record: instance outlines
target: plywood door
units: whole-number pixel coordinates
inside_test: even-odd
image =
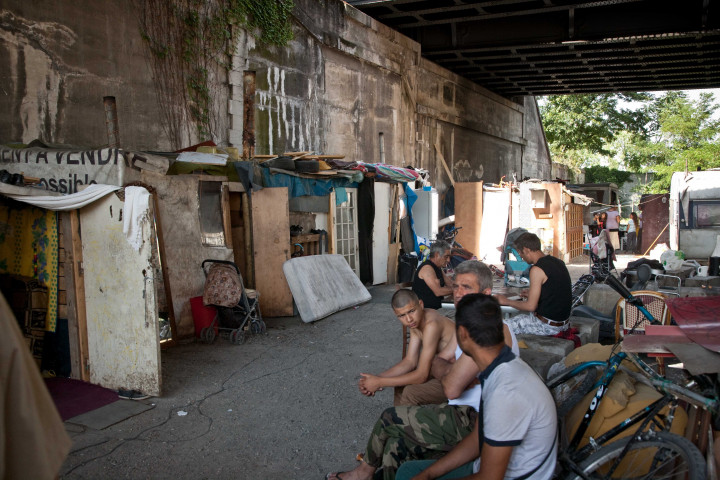
[[[124,203],[112,194],[80,210],[80,216],[87,327],[89,379],[91,383],[114,389],[132,389],[156,396],[161,394],[160,350],[157,300],[154,274],[156,270],[151,263],[154,232],[152,222],[148,222],[143,230],[143,247],[138,251],[133,250],[123,233],[123,219]],[[153,211],[151,206],[150,213],[152,219]]]
[[[290,258],[289,206],[288,191],[286,187],[280,188],[264,188],[252,194],[251,200],[255,282],[256,289],[260,294],[260,302],[261,314],[265,317],[293,316],[292,296],[282,269],[283,263]]]
[[[386,183],[375,182],[374,186],[375,204],[375,212],[373,230],[373,248],[372,252],[373,268],[373,285],[385,283],[388,281],[387,268],[388,270],[389,238],[390,219],[391,213],[390,207],[391,201],[391,185]]]
[[[479,258],[483,258],[486,252],[480,251],[480,240],[481,228],[483,217],[483,182],[457,182],[455,185],[455,226],[462,229],[458,232],[457,241],[467,250],[473,253]]]

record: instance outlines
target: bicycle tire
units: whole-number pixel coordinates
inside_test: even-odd
[[[706,476],[705,462],[701,453],[690,441],[681,436],[666,432],[652,432],[643,435],[652,435],[652,438],[640,439],[632,443],[612,477],[602,473],[603,467],[609,468],[611,462],[618,458],[633,437],[628,437],[611,443],[599,449],[579,465],[581,471],[590,479],[598,479],[617,478],[638,480],[649,479],[657,480],[675,478],[684,478],[688,480],[704,480]],[[570,474],[566,480],[580,480],[580,476],[576,474]]]
[[[564,418],[570,411],[585,395],[591,391],[597,379],[598,375],[599,367],[592,366],[569,378],[564,382],[550,389],[550,391],[556,404],[558,418]],[[574,364],[552,378],[556,378],[577,367],[580,364]],[[552,379],[546,383],[552,384]]]

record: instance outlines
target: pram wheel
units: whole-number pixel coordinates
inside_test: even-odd
[[[236,329],[231,331],[229,339],[231,343],[238,345],[244,344],[246,339],[245,335],[245,332],[241,329]]]
[[[251,321],[251,326],[250,324],[251,332],[254,334],[266,334],[266,325],[263,320],[259,319]]]
[[[210,327],[206,327],[201,330],[200,335],[201,340],[206,343],[209,344],[213,343],[216,337],[216,333],[214,328]]]

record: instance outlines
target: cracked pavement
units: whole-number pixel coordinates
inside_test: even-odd
[[[380,392],[373,399],[362,396],[356,386],[360,372],[378,373],[400,360],[401,351],[401,325],[394,317],[389,302],[395,286],[370,287],[373,298],[369,303],[343,311],[311,324],[304,324],[299,317],[267,319],[268,336],[250,336],[244,345],[232,345],[226,338],[218,338],[212,345],[185,343],[162,352],[162,396],[141,400],[154,408],[102,430],[97,430],[65,422],[74,443],[60,473],[62,479],[134,478],[163,479],[320,479],[328,472],[354,468],[356,454],[363,451],[374,422],[385,408],[392,405],[392,389]]]

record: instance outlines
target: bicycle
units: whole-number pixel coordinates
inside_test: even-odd
[[[567,445],[558,456],[558,463],[562,478],[570,479],[629,478],[688,478],[692,480],[705,478],[705,462],[697,447],[683,437],[669,432],[680,399],[704,409],[717,416],[720,411],[718,380],[708,383],[712,390],[710,398],[680,386],[659,375],[635,354],[624,352],[612,353],[607,361],[589,361],[569,368],[546,382],[556,401],[559,419],[565,416],[579,400],[595,388],[595,393],[577,429],[569,440],[563,438],[562,443]],[[651,386],[661,393],[662,397],[634,414],[596,438],[591,438],[587,445],[580,447],[581,442],[607,391],[608,387],[619,370],[626,372],[636,380]],[[605,280],[629,302],[633,302],[649,321],[657,323],[650,313],[632,295],[619,280],[609,274]],[[637,429],[630,436],[610,442],[613,438],[636,425]],[[639,374],[621,364],[626,358],[639,367]],[[660,414],[667,408],[667,414]]]
[[[685,438],[669,432],[679,400],[683,400],[718,415],[719,408],[717,390],[713,398],[709,398],[673,383],[659,375],[632,353],[621,352],[612,354],[607,362],[597,361],[586,362],[569,368],[547,382],[547,386],[554,394],[558,403],[558,416],[563,415],[593,388],[597,390],[580,424],[571,439],[564,441],[567,445],[558,456],[559,467],[563,475],[558,478],[574,479],[601,478],[684,478],[675,476],[682,473],[692,480],[705,478],[705,461],[696,446]],[[620,369],[636,380],[652,386],[661,393],[662,397],[596,438],[591,438],[587,445],[578,447],[611,382]],[[620,364],[626,357],[639,366],[642,375]],[[611,439],[638,424],[633,435],[608,443]],[[639,468],[641,472],[632,472],[640,476],[628,475],[633,467]],[[668,406],[668,414],[660,414]],[[600,380],[595,381],[597,373],[601,375]],[[668,477],[659,476],[671,473]]]

